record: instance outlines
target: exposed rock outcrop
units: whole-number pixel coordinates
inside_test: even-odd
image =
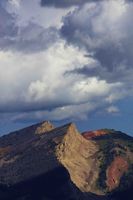
[[[69,172],[72,180],[79,189],[83,192],[93,192],[97,189],[95,183],[98,178],[98,173],[99,163],[97,158],[96,155],[98,152],[98,147],[94,141],[88,141],[79,133],[74,124],[71,124],[68,130],[66,135],[64,136],[62,140],[58,146],[56,151],[58,159]]]

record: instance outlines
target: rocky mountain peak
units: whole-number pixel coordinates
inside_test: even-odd
[[[37,125],[36,126],[35,134],[39,134],[39,135],[52,130],[55,128],[53,124],[51,122],[47,121],[44,121],[42,122]]]
[[[79,132],[74,124],[71,124],[66,134],[57,148],[56,151],[57,156],[60,162],[68,171],[72,180],[75,184],[81,191],[86,192],[90,191],[93,187],[93,182],[97,177],[98,175],[96,171],[97,167],[98,167],[95,158],[95,154],[97,153],[98,149],[97,144],[96,146],[95,142],[86,140]],[[95,173],[92,173],[92,168],[95,169]]]

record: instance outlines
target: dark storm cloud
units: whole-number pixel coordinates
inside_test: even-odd
[[[61,8],[69,7],[77,5],[82,5],[87,2],[90,2],[95,1],[93,0],[41,0],[41,5],[44,6],[52,6],[56,7]],[[98,1],[98,0],[94,0],[96,1]]]
[[[1,2],[0,3],[0,49],[3,50],[12,50],[28,53],[36,52],[41,51],[47,48],[51,44],[52,44],[56,41],[58,37],[58,33],[57,29],[53,27],[45,28],[40,25],[36,24],[37,23],[30,22],[25,26],[18,26],[16,22],[16,20],[17,16],[8,12],[6,9],[5,3],[3,1]]]
[[[7,50],[8,49],[9,49],[22,52],[25,53],[30,53],[39,52],[46,49],[47,48],[56,41],[58,37],[58,33],[56,29],[57,28],[52,27],[45,29],[37,24],[31,23],[29,25],[20,29],[19,34],[17,34],[14,40],[10,39],[11,38],[6,38],[3,44],[3,49]]]
[[[41,0],[41,5],[44,6],[51,6],[59,8],[64,8],[74,6],[78,6],[76,5],[80,6],[86,3],[97,2],[97,3],[103,1],[111,1],[109,0]],[[127,0],[128,2],[132,2],[133,0]]]
[[[130,68],[125,70],[121,68],[117,67],[112,71],[108,70],[108,68],[106,67],[104,67],[99,64],[100,65],[95,66],[94,68],[90,68],[90,66],[87,66],[87,65],[82,68],[78,68],[71,71],[67,71],[66,74],[66,75],[73,74],[78,74],[82,75],[81,74],[85,76],[86,77],[94,77],[96,76],[103,80],[107,80],[109,84],[110,83],[119,81],[121,82],[128,83],[126,84],[132,87],[133,86],[128,84],[132,83],[133,75],[133,68]]]
[[[85,5],[76,9],[71,13],[70,13],[64,18],[63,23],[64,23],[61,29],[61,33],[62,37],[66,39],[69,44],[72,44],[81,48],[85,48],[99,64],[99,66],[92,68],[83,68],[76,72],[85,74],[89,76],[100,76],[101,79],[105,79],[109,81],[131,81],[133,77],[133,58],[132,54],[133,50],[133,42],[132,44],[133,36],[133,29],[131,25],[131,20],[133,16],[133,3],[130,4],[126,1],[110,1],[108,3],[105,1],[99,1],[99,4],[96,3],[94,7],[90,7],[87,5]],[[113,11],[114,15],[111,14]]]
[[[43,101],[38,103],[30,102],[29,103],[22,101],[19,99],[18,101],[14,100],[13,102],[9,101],[7,105],[7,102],[3,103],[0,104],[0,113],[12,113],[17,112],[19,113],[24,112],[41,111],[45,110],[49,111],[55,108],[56,107],[58,108],[59,107],[67,105],[68,104],[64,101],[65,102],[61,102],[51,101],[52,102],[45,101],[45,104]]]
[[[8,20],[8,26],[7,26],[0,31],[0,49],[5,50],[9,50],[27,53],[32,53],[41,51],[46,49],[47,48],[56,41],[59,36],[58,37],[58,32],[56,28],[52,27],[44,29],[44,28],[39,25],[33,23],[29,23],[26,27],[17,27],[12,21],[11,24]]]
[[[15,19],[13,15],[9,14],[4,7],[0,4],[0,42],[1,44],[3,39],[4,40],[6,38],[11,38],[11,37],[13,38],[15,36],[17,32],[17,28],[14,23]]]

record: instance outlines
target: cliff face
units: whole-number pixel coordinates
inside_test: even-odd
[[[50,122],[43,122],[15,132],[14,132],[0,138],[0,200],[109,200],[114,197],[117,199],[122,200],[119,196],[123,191],[132,189],[133,177],[133,139],[125,134],[111,130],[102,130],[86,132],[81,135],[76,128],[74,124],[71,123],[56,129]]]
[[[123,182],[122,180],[126,175],[128,180],[133,174],[132,165],[133,167],[133,139],[125,134],[118,132],[114,130],[101,130],[86,132],[81,135],[79,134],[74,125],[69,128],[67,133],[61,142],[58,146],[57,151],[57,156],[62,165],[67,169],[70,174],[71,179],[80,190],[87,193],[89,192],[94,193],[98,195],[106,195],[116,190],[121,190],[123,187]],[[128,183],[126,187],[133,184],[132,183]]]
[[[69,128],[67,133],[64,137],[60,144],[58,146],[56,150],[56,153],[58,158],[60,162],[68,171],[70,175],[71,179],[79,189],[83,192],[94,192],[95,190],[95,183],[98,177],[98,167],[99,163],[97,158],[96,156],[98,152],[98,147],[95,142],[91,141],[87,141],[77,130],[75,126],[75,125],[72,124]]]

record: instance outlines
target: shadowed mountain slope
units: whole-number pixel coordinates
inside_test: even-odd
[[[40,135],[46,133],[44,132],[52,131],[50,130],[54,129],[54,125],[52,124],[48,121],[44,121],[44,122],[39,123],[22,129],[8,134],[9,135],[5,135],[1,137],[0,138],[0,147],[4,148],[5,147],[10,146],[17,145],[28,142],[29,140],[29,142],[37,136],[35,135]]]
[[[77,199],[75,196],[78,190],[71,181],[69,174],[66,169],[62,166],[57,157],[56,153],[58,144],[66,134],[70,134],[70,127],[74,125],[70,124],[55,129],[50,125],[53,130],[37,134],[36,131],[42,124],[38,124],[11,134],[1,137],[0,142],[1,153],[0,156],[0,199],[18,199],[22,197],[25,199],[42,199],[40,198],[49,199],[64,199],[68,200],[69,198],[73,199]],[[47,125],[46,121],[45,123],[46,127]],[[43,128],[45,128],[43,123]]]
[[[117,191],[122,191],[128,188],[132,187],[133,183],[133,138],[119,131],[116,131],[112,129],[101,129],[103,130],[91,131],[83,133],[83,135],[86,139],[90,141],[94,141],[99,147],[99,151],[97,155],[100,164],[99,167],[99,175],[97,181],[97,188],[99,188],[104,194],[111,193]]]

